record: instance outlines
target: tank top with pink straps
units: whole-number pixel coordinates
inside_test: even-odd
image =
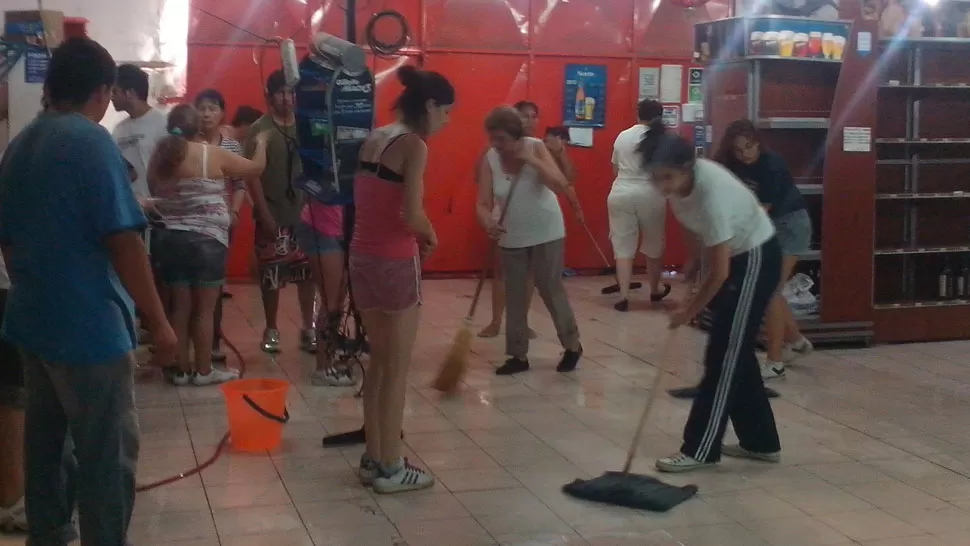
[[[396,130],[388,139],[377,162],[361,161],[359,170],[354,181],[355,227],[350,248],[352,253],[393,260],[411,259],[418,256],[418,247],[416,238],[405,220],[405,187],[403,175],[388,168],[382,162],[384,153],[395,142],[401,138],[413,133]]]

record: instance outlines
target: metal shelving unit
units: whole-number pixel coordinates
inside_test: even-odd
[[[966,134],[947,136],[953,126],[947,118],[966,115],[958,112],[942,114],[931,109],[941,101],[943,109],[955,102],[970,101],[970,71],[946,69],[947,58],[935,56],[943,49],[949,49],[947,54],[965,58],[970,52],[970,40],[933,38],[883,41],[884,56],[897,62],[896,78],[878,86],[879,108],[884,114],[898,116],[898,112],[885,111],[904,103],[905,131],[901,136],[878,136],[873,139],[878,154],[877,167],[888,166],[902,169],[902,187],[892,192],[876,191],[876,234],[896,233],[897,244],[886,246],[877,241],[873,253],[873,278],[884,283],[882,289],[874,286],[873,307],[878,313],[899,310],[945,311],[970,305],[970,293],[948,299],[931,299],[927,284],[935,279],[944,265],[953,265],[958,255],[970,256],[970,232],[962,238],[966,243],[952,244],[961,238],[952,236],[955,231],[946,229],[946,214],[970,217],[970,184],[961,183],[960,177],[947,175],[948,169],[965,169],[970,163],[970,138]],[[939,78],[963,78],[968,81],[932,81],[935,75]]]

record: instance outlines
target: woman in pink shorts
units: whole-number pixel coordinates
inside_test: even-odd
[[[435,484],[432,476],[424,470],[411,465],[401,455],[401,432],[407,376],[419,320],[421,262],[437,245],[436,235],[423,207],[423,183],[428,151],[425,138],[438,131],[447,121],[455,96],[453,86],[440,74],[403,65],[397,72],[404,89],[395,104],[398,121],[373,131],[361,149],[359,170],[354,183],[356,218],[349,259],[351,280],[355,303],[361,314],[371,346],[371,364],[364,385],[364,412],[366,435],[366,449],[361,459],[359,474],[362,483],[372,485],[376,493],[393,493],[427,488]]]
[[[337,337],[346,287],[344,275],[343,228],[343,207],[339,205],[327,205],[308,196],[308,202],[301,211],[300,221],[294,229],[294,235],[298,246],[306,255],[313,280],[321,300],[315,323],[318,341],[321,345],[316,352],[316,368],[311,378],[313,385],[340,386],[352,386],[355,382],[351,366],[336,366],[332,360],[336,349]]]

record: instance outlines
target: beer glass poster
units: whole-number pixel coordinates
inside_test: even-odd
[[[606,67],[602,65],[589,65],[567,64],[565,68],[565,77],[563,109],[563,125],[569,127],[604,127],[605,123],[606,91]]]

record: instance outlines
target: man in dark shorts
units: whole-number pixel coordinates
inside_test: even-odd
[[[23,446],[25,393],[24,388],[23,365],[16,348],[4,340],[0,339],[0,477],[0,531],[27,531],[27,525],[24,495]],[[2,323],[10,282],[5,266],[0,256],[0,326]]]
[[[280,289],[290,282],[297,284],[301,318],[300,348],[307,352],[315,352],[317,347],[314,319],[315,286],[311,280],[306,257],[298,247],[293,236],[293,228],[298,225],[303,204],[303,193],[293,184],[302,171],[302,165],[297,149],[293,89],[287,86],[282,71],[276,71],[268,77],[265,88],[269,112],[251,126],[245,148],[247,157],[251,157],[255,146],[254,136],[266,131],[270,132],[266,154],[266,167],[257,186],[262,190],[252,192],[256,224],[255,245],[266,324],[261,343],[262,350],[269,353],[280,352],[280,335],[277,321]]]

